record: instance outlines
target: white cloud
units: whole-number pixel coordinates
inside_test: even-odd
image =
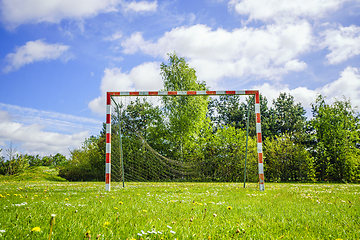
[[[249,15],[248,21],[256,20],[260,20],[265,22],[280,21],[291,21],[295,19],[304,18],[317,19],[325,16],[328,12],[333,12],[340,8],[343,3],[347,1],[354,1],[352,0],[282,0],[231,0],[229,3],[229,8],[234,9],[238,13],[242,15]]]
[[[101,96],[93,100],[89,104],[89,108],[94,112],[101,114],[105,114],[105,106],[106,92],[110,91],[114,92],[119,91],[149,90],[158,90],[162,88],[162,80],[159,69],[160,63],[156,62],[147,62],[133,68],[129,73],[125,72],[126,73],[122,72],[120,68],[105,69],[100,88],[101,92]]]
[[[326,30],[320,34],[324,37],[324,41],[319,45],[324,48],[328,48],[331,52],[326,56],[329,64],[337,64],[345,61],[350,58],[360,54],[360,27],[354,26],[356,25],[352,25],[348,27],[344,27],[340,26],[339,29],[330,29]]]
[[[40,40],[26,42],[25,46],[17,47],[14,53],[10,53],[4,58],[9,64],[2,70],[6,73],[17,70],[21,67],[28,64],[39,61],[61,59],[65,61],[69,60],[72,56],[68,51],[70,46],[59,44],[49,44],[44,42],[43,40],[39,39]]]
[[[105,41],[115,41],[122,38],[123,35],[121,31],[119,31],[115,33],[110,36],[104,38]]]
[[[304,108],[310,109],[311,105],[310,104],[315,102],[317,94],[321,94],[327,97],[327,102],[330,103],[334,102],[334,99],[343,100],[344,95],[346,99],[350,99],[353,106],[360,106],[360,72],[358,68],[348,67],[340,73],[340,77],[336,80],[314,90],[309,89],[305,87],[299,87],[294,89],[290,89],[287,85],[270,85],[269,83],[265,83],[261,85],[253,86],[254,89],[259,89],[262,94],[268,98],[270,104],[272,100],[278,97],[280,92],[284,92],[289,93],[294,97],[296,101],[301,103]]]
[[[310,50],[313,43],[312,29],[310,24],[305,21],[301,21],[296,24],[274,25],[270,25],[258,29],[246,27],[235,29],[231,32],[220,28],[215,31],[205,25],[196,25],[188,27],[181,27],[175,28],[165,34],[155,42],[144,40],[140,32],[133,33],[130,37],[122,42],[123,52],[126,54],[133,54],[139,51],[157,57],[167,58],[167,53],[176,51],[181,56],[185,57],[196,70],[200,80],[206,80],[212,87],[216,87],[216,82],[223,77],[231,77],[236,78],[248,76],[262,77],[272,79],[277,79],[282,75],[290,71],[301,71],[306,68],[306,64],[298,60],[299,55]]]
[[[70,134],[61,134],[56,132],[52,132],[44,131],[45,126],[34,124],[26,125],[26,124],[11,120],[13,118],[9,112],[5,111],[0,111],[0,142],[8,142],[12,141],[14,144],[19,145],[18,150],[22,152],[21,150],[27,151],[23,153],[34,154],[47,155],[59,153],[66,155],[70,154],[69,153],[69,149],[72,148],[79,147],[86,137],[89,137],[89,131],[83,131],[78,133]]]
[[[34,24],[43,22],[58,23],[64,19],[76,20],[81,22],[83,19],[93,17],[101,13],[118,12],[122,7],[124,12],[154,12],[157,8],[157,1],[150,2],[146,1],[134,2],[136,1],[127,2],[123,0],[50,0],[3,0],[0,2],[1,20],[10,31],[22,24],[27,24],[31,23]]]
[[[54,23],[58,23],[63,19],[75,19],[80,20],[83,18],[94,16],[100,13],[117,11],[117,6],[122,0],[75,0],[77,1],[69,0],[50,0],[52,1],[44,0],[2,0],[0,5],[2,20],[9,29],[13,29],[22,24],[46,22]]]
[[[133,2],[123,4],[124,10],[126,12],[152,12],[156,11],[158,4],[157,6],[157,1],[150,2],[146,1],[141,1],[137,2],[133,1]]]

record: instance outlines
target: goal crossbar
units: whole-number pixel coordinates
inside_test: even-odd
[[[262,142],[261,125],[260,102],[260,95],[258,90],[231,90],[229,91],[131,91],[111,92],[107,92],[106,105],[106,156],[105,179],[105,190],[110,192],[111,176],[111,101],[111,97],[132,96],[183,96],[210,95],[214,96],[219,95],[255,95],[255,112],[256,130],[257,148],[258,162],[259,184],[259,191],[265,191],[264,182],[264,174],[263,161]]]

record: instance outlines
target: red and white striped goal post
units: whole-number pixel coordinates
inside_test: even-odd
[[[260,103],[260,96],[258,90],[232,90],[230,91],[131,91],[111,92],[107,92],[106,107],[106,157],[105,180],[105,190],[110,192],[111,174],[111,97],[120,96],[118,97],[125,96],[180,96],[185,95],[189,96],[200,95],[210,95],[214,96],[219,95],[255,95],[255,113],[256,127],[257,145],[258,161],[259,183],[259,187],[260,191],[265,191],[264,182],[264,175],[263,160],[262,143],[261,126]]]

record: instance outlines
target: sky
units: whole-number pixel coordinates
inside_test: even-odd
[[[307,116],[311,116],[311,105],[319,94],[324,95],[329,103],[337,99],[349,98],[354,106],[360,106],[360,0],[171,0],[143,1],[121,0],[0,0],[0,148],[7,149],[11,143],[19,153],[45,156],[59,153],[69,156],[69,151],[80,146],[84,140],[92,135],[99,135],[105,118],[105,95],[107,91],[162,90],[162,79],[160,75],[160,64],[168,59],[167,54],[175,52],[182,57],[195,69],[199,81],[205,81],[210,90],[239,90],[258,89],[262,95],[266,96],[270,104],[283,92],[290,93],[308,112]]]

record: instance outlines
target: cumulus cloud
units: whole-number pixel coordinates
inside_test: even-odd
[[[100,88],[101,92],[101,96],[91,101],[88,106],[94,112],[100,114],[105,114],[105,106],[106,92],[111,91],[113,92],[118,91],[150,90],[158,90],[162,88],[162,80],[159,69],[160,63],[156,62],[147,62],[135,67],[129,72],[122,72],[121,68],[117,68],[105,69]]]
[[[126,12],[152,12],[156,11],[158,4],[157,6],[157,1],[150,2],[146,1],[141,1],[137,2],[133,1],[133,2],[123,4],[124,10]]]
[[[150,40],[145,40],[140,32],[136,32],[122,42],[121,45],[125,54],[133,54],[140,51],[153,56],[167,58],[167,53],[175,51],[180,55],[186,58],[192,66],[196,68],[199,79],[209,81],[215,88],[216,81],[224,77],[235,77],[252,76],[276,79],[290,71],[301,71],[306,68],[306,64],[298,59],[299,55],[310,50],[313,43],[312,29],[310,24],[305,21],[301,21],[295,24],[275,25],[271,25],[261,28],[249,28],[245,27],[228,31],[221,28],[214,30],[205,25],[196,25],[188,27],[181,27],[175,28],[165,34],[155,42]]]
[[[59,23],[62,19],[81,20],[95,16],[101,13],[118,12],[121,6],[123,6],[125,12],[138,12],[155,11],[157,6],[157,2],[139,1],[141,2],[126,2],[122,0],[75,0],[77,1],[69,0],[53,0],[49,1],[45,0],[2,0],[0,3],[0,8],[2,19],[1,19],[8,29],[13,29],[22,24],[47,22],[52,23]]]
[[[54,23],[58,23],[63,19],[79,19],[93,16],[99,13],[117,11],[116,7],[120,2],[120,0],[79,0],[75,1],[71,0],[54,0],[50,1],[38,0],[29,0],[25,1],[21,0],[2,0],[1,5],[2,19],[9,28],[14,28],[22,24],[46,22]]]
[[[324,48],[328,48],[331,52],[326,57],[329,64],[338,64],[345,61],[350,58],[360,54],[360,27],[354,26],[356,25],[352,25],[348,27],[339,26],[339,29],[328,29],[321,33],[324,38],[320,46]]]
[[[268,1],[260,0],[231,0],[229,3],[229,8],[234,10],[238,13],[242,15],[248,15],[249,17],[248,21],[256,20],[260,20],[264,22],[283,21],[291,21],[297,19],[304,18],[317,19],[325,16],[328,12],[333,12],[340,8],[344,2],[353,1],[353,0],[283,0],[266,0]]]
[[[6,73],[17,70],[21,67],[28,64],[39,61],[61,59],[65,61],[69,60],[72,56],[68,51],[70,46],[59,44],[49,44],[44,42],[43,40],[39,39],[40,40],[26,42],[25,46],[17,47],[14,53],[10,53],[4,58],[9,64],[2,70]]]
[[[284,92],[289,93],[295,98],[297,102],[301,102],[302,106],[310,110],[311,103],[315,103],[315,101],[317,94],[321,94],[327,97],[327,102],[332,103],[335,99],[342,100],[344,96],[346,99],[350,99],[353,105],[360,107],[360,72],[358,68],[348,67],[340,73],[340,77],[336,80],[314,90],[303,87],[299,87],[294,89],[290,89],[289,86],[280,84],[276,85],[270,85],[269,83],[265,83],[261,85],[253,86],[254,89],[259,89],[261,93],[267,97],[270,103],[272,103],[272,100],[278,97],[280,92]]]
[[[0,111],[0,142],[4,142],[3,143],[12,141],[18,145],[19,143],[20,145],[17,150],[26,149],[26,153],[33,154],[47,155],[59,153],[66,155],[70,154],[69,153],[69,149],[72,148],[79,147],[86,137],[89,137],[89,131],[83,131],[78,133],[70,134],[61,134],[56,132],[52,132],[44,131],[45,125],[32,124],[28,125],[17,121],[12,120],[13,118],[9,112],[5,111]]]

